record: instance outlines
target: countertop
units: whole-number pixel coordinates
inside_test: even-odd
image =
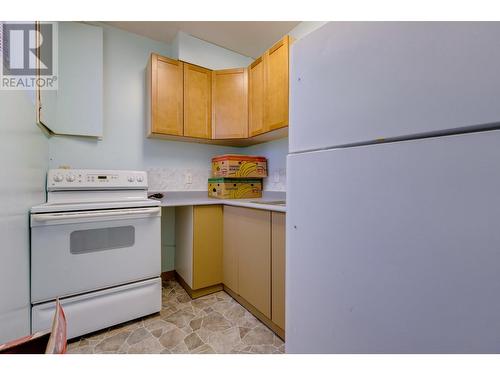
[[[259,209],[271,211],[286,212],[286,206],[271,204],[266,204],[263,202],[281,201],[286,200],[286,192],[279,192],[263,191],[263,198],[243,199],[220,199],[207,197],[207,191],[181,191],[169,192],[151,191],[147,194],[160,193],[164,194],[164,198],[160,200],[160,205],[163,207],[169,207],[195,205],[207,205],[218,204],[235,206]],[[254,203],[256,202],[261,202],[263,203]]]

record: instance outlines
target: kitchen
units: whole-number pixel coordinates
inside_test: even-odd
[[[498,157],[499,51],[488,48],[500,34],[499,22],[483,22],[155,21],[33,22],[41,36],[49,23],[57,36],[58,90],[7,90],[0,92],[0,109],[5,120],[2,154],[10,180],[3,188],[1,236],[8,241],[2,253],[0,290],[6,302],[0,310],[0,344],[50,329],[61,306],[66,318],[67,354],[241,354],[498,353],[499,273],[498,233],[490,227],[500,214],[493,197],[499,186],[493,161]],[[45,62],[47,50],[39,49],[38,61]],[[3,30],[15,30],[16,24],[2,23]],[[237,184],[242,195],[228,195]],[[233,173],[220,170],[233,162]],[[245,162],[254,169],[244,175]]]
[[[5,319],[4,341],[49,328],[56,297],[72,297],[84,292],[162,275],[164,281],[180,294],[174,301],[186,299],[187,294],[197,297],[221,291],[224,284],[238,315],[233,322],[222,317],[227,311],[217,311],[209,316],[220,320],[232,341],[218,337],[218,330],[193,330],[185,319],[199,317],[179,314],[165,317],[165,324],[156,323],[158,338],[150,332],[129,348],[126,340],[118,346],[110,327],[161,311],[156,301],[141,312],[136,311],[99,319],[89,316],[100,316],[107,308],[78,307],[83,301],[61,300],[68,322],[69,353],[129,352],[174,353],[284,352],[284,233],[288,108],[288,80],[289,40],[321,26],[322,22],[233,23],[233,28],[245,37],[257,27],[266,28],[268,38],[258,47],[260,64],[252,67],[253,59],[179,31],[176,23],[163,22],[163,30],[169,30],[174,39],[169,46],[121,28],[142,27],[143,33],[154,31],[154,23],[96,23],[58,22],[59,88],[57,95],[50,91],[38,91],[38,125],[45,133],[38,137],[46,156],[48,203],[43,198],[31,206],[31,319],[20,319],[14,324]],[[158,237],[142,245],[162,251],[147,257],[158,260],[151,269],[139,265],[140,257],[117,252],[116,259],[112,259],[109,251],[96,252],[93,262],[89,250],[91,238],[79,239],[85,246],[75,247],[66,255],[65,237],[91,228],[79,223],[74,216],[58,223],[46,219],[65,211],[108,209],[153,207],[146,200],[146,191],[136,190],[138,182],[150,195],[161,194],[161,220],[148,219],[158,230],[147,229],[125,214],[135,228],[135,236]],[[264,161],[263,195],[247,199],[216,199],[207,197],[207,182],[212,175],[211,158],[225,154],[260,155]],[[247,103],[249,93],[257,98],[254,81],[262,87],[264,60],[267,68],[269,51],[272,47],[271,64],[275,55],[287,75],[276,93],[270,92],[267,97],[279,98],[286,106],[277,125],[264,123],[263,101],[254,101],[259,108],[249,110]],[[200,67],[208,77],[208,101],[188,108],[170,108],[171,100],[153,99],[163,96],[178,96],[180,105],[189,103],[187,80],[160,82],[159,75],[173,63],[182,77],[189,69]],[[190,115],[196,117],[198,108],[215,114],[206,116],[203,126],[211,131],[196,138],[182,135]],[[260,242],[254,244],[262,253],[259,264],[243,258],[243,239],[249,232],[252,238],[257,233],[241,229],[253,226],[259,231]],[[271,224],[281,247],[280,277],[271,282]],[[231,274],[230,248],[241,252],[241,293]],[[235,103],[233,95],[239,95],[240,116],[236,120],[224,112],[227,103]],[[111,276],[105,270],[120,262],[136,266],[132,269]],[[141,203],[114,204],[96,203],[121,200],[120,189],[126,189],[130,189],[127,198]],[[123,298],[122,305],[112,302],[115,309],[123,312],[140,302]],[[152,117],[161,112],[174,113],[175,125]],[[92,341],[92,333],[97,331],[97,336],[107,337],[91,346],[80,343]],[[226,83],[224,73],[236,71],[237,81]],[[59,285],[70,268],[75,282],[66,281],[63,288]],[[204,28],[210,32],[226,25],[208,22]],[[107,192],[93,192],[101,182],[108,182]],[[234,124],[245,132],[235,136],[228,127]],[[88,83],[84,74],[75,75],[86,70],[96,79]],[[213,86],[218,82],[225,85],[218,97]],[[252,69],[257,72],[257,79],[249,80],[247,76]],[[248,125],[247,114],[253,115],[254,128]],[[211,281],[197,282],[204,274],[211,276]],[[270,297],[273,289],[280,288],[280,296]],[[235,307],[235,299],[251,312]],[[192,258],[206,256],[199,266]],[[46,248],[60,249],[49,257]],[[271,306],[274,300],[276,317],[273,322]],[[152,292],[146,292],[138,300],[145,301]],[[136,174],[138,181],[129,182],[130,174]],[[119,171],[147,171],[144,175]],[[127,238],[126,232],[117,232],[114,236]],[[169,307],[177,312],[186,305]],[[82,206],[89,200],[97,201],[91,206]],[[197,224],[200,215],[205,217],[205,223]],[[45,176],[36,176],[45,186]],[[188,30],[194,23],[186,22],[184,26]],[[254,286],[260,283],[261,290],[256,293]],[[113,228],[120,220],[107,223]],[[271,126],[276,127],[274,133],[266,130]],[[98,232],[92,232],[92,238],[100,237]],[[152,320],[164,321],[157,314]],[[94,109],[82,113],[81,107]],[[189,339],[197,342],[187,347]],[[220,71],[223,77],[217,80]]]

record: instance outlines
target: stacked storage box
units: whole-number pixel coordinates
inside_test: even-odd
[[[216,198],[228,199],[259,198],[262,196],[262,179],[267,176],[267,162],[266,158],[258,156],[252,156],[228,154],[217,156],[212,159],[212,177],[208,181],[208,196]]]

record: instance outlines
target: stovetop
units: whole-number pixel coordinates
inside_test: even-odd
[[[116,170],[50,169],[47,174],[47,202],[33,207],[30,213],[46,213],[76,211],[97,210],[160,206],[158,200],[148,199],[147,194],[148,184],[146,171]]]

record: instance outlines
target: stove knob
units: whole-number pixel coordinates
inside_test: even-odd
[[[72,182],[75,181],[75,176],[70,174],[71,175],[67,175],[66,177],[66,181],[68,182]]]
[[[129,182],[134,182],[135,180],[134,176],[129,176],[128,179]]]
[[[137,178],[137,182],[141,183],[142,181],[143,183],[143,176],[138,176]]]
[[[63,180],[63,176],[60,174],[56,174],[55,176],[54,174],[53,180],[56,182],[62,182]]]

